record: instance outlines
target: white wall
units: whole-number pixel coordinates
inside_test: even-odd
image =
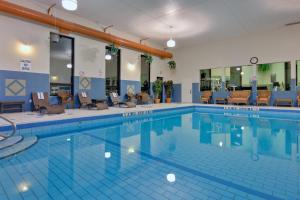
[[[175,52],[175,60],[177,61],[176,80],[182,83],[182,100],[185,102],[191,102],[192,98],[190,92],[193,83],[199,82],[199,69],[204,68],[210,68],[216,66],[224,67],[229,66],[237,66],[248,65],[251,57],[255,56],[259,58],[259,63],[270,63],[286,61],[292,61],[292,74],[291,78],[295,78],[295,60],[300,59],[300,51],[299,47],[300,39],[300,26],[294,26],[290,27],[283,27],[279,30],[275,30],[268,33],[247,35],[236,38],[219,41],[198,46],[192,46],[187,48],[177,49]]]
[[[32,72],[43,73],[49,74],[50,70],[50,44],[49,40],[50,32],[58,32],[53,28],[7,16],[0,14],[0,23],[3,28],[0,31],[0,42],[1,46],[0,51],[0,70],[20,71],[19,62],[22,59],[30,59],[32,62]],[[105,77],[105,46],[110,44],[73,34],[68,35],[75,38],[75,75],[78,76],[82,71],[88,77]],[[140,81],[140,71],[141,66],[140,61],[142,52],[137,52],[129,49],[121,48],[121,80],[131,80]],[[55,10],[55,16],[103,31],[102,27],[98,24],[61,10]],[[152,78],[161,75],[171,78],[171,74],[167,67],[167,60],[162,60],[159,58],[154,57],[154,61],[151,66]],[[47,9],[44,5],[28,0],[9,0],[10,2],[19,4],[45,13]],[[139,42],[140,38],[122,32],[111,28],[110,32],[124,38]],[[32,52],[26,55],[19,52],[18,48],[21,43],[28,43],[32,48]],[[163,49],[163,48],[155,44],[147,43],[147,45]],[[127,67],[129,63],[134,65],[134,69]]]

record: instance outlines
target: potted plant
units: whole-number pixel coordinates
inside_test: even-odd
[[[259,64],[258,67],[258,71],[261,72],[266,72],[270,70],[271,66],[270,64]]]
[[[155,103],[160,103],[160,99],[159,97],[162,91],[162,87],[163,83],[162,80],[157,79],[153,84],[152,88],[155,98]]]
[[[172,70],[176,69],[176,63],[173,59],[172,61],[169,61],[168,64],[170,69]]]
[[[169,80],[164,83],[164,84],[166,95],[166,103],[171,103],[171,99],[173,88],[173,81],[171,80]]]
[[[144,55],[145,61],[147,64],[151,64],[153,61],[153,57],[152,56],[148,54],[144,54],[143,57]]]
[[[109,46],[110,50],[109,50],[112,56],[113,54],[113,56],[117,55],[117,54],[119,50],[115,45],[116,44],[112,44]]]

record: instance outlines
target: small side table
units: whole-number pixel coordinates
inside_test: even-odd
[[[24,107],[25,101],[0,101],[0,113],[11,112],[22,112],[24,111]]]
[[[224,106],[227,102],[227,99],[225,98],[217,97],[219,98],[215,98],[215,103],[218,104],[224,104]]]

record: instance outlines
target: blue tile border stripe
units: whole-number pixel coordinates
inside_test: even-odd
[[[189,173],[202,178],[227,186],[246,193],[262,198],[268,200],[283,200],[283,199],[276,197],[272,195],[255,190],[223,179],[201,172],[173,162],[166,160],[160,158],[141,151],[136,149],[135,153],[136,153],[147,158],[158,162],[178,169]],[[118,143],[113,142],[90,134],[87,134],[91,137],[93,137],[102,141],[110,144],[123,149],[127,149],[129,148],[125,146]]]

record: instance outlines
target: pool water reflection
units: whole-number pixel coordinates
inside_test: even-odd
[[[33,199],[130,199],[203,199],[210,197],[217,199],[225,198],[232,199],[299,199],[300,189],[300,165],[299,158],[300,142],[299,127],[300,121],[294,120],[283,119],[257,118],[252,118],[246,115],[231,115],[211,113],[191,112],[179,112],[167,117],[153,117],[130,121],[125,121],[118,125],[88,129],[81,129],[68,134],[42,138],[37,145],[25,152],[14,157],[0,161],[0,199],[18,198]]]

